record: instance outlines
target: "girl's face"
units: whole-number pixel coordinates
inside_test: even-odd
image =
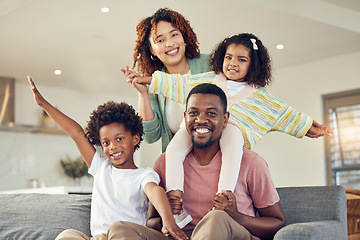
[[[134,147],[139,143],[140,139],[139,135],[133,136],[130,131],[126,130],[123,124],[115,122],[104,126],[99,129],[100,140],[101,146],[103,150],[105,155],[111,162],[114,167],[121,169],[133,169],[137,168],[133,160],[134,151]]]
[[[223,72],[229,81],[230,80],[240,82],[244,81],[249,69],[251,61],[249,54],[249,49],[247,49],[244,45],[240,44],[239,45],[235,44],[230,44],[227,48],[224,58],[223,65]]]
[[[149,38],[150,44],[151,45],[150,50],[153,55],[160,59],[165,66],[168,70],[175,67],[178,68],[181,66],[187,66],[188,64],[185,54],[186,45],[183,37],[180,31],[176,28],[171,25],[171,23],[164,21],[160,21],[157,25],[157,32],[152,31]]]

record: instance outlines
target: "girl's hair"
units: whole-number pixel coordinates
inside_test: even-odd
[[[90,144],[101,146],[99,131],[103,126],[108,125],[115,122],[122,124],[127,131],[131,132],[132,136],[139,134],[140,140],[138,144],[134,147],[134,151],[140,147],[140,144],[143,139],[143,129],[142,120],[135,111],[135,109],[130,105],[124,102],[118,103],[111,101],[109,101],[104,104],[98,106],[98,108],[91,113],[86,130],[86,135],[89,140]]]
[[[170,9],[166,8],[162,8],[157,10],[153,15],[142,20],[136,27],[137,38],[133,56],[134,60],[133,68],[137,65],[137,69],[140,74],[144,74],[146,76],[150,76],[154,71],[163,69],[164,64],[157,58],[154,60],[151,59],[150,44],[149,38],[152,31],[156,33],[157,29],[156,30],[157,24],[161,21],[165,21],[171,23],[172,26],[178,29],[181,33],[184,39],[186,46],[185,56],[190,59],[199,57],[200,53],[197,37],[192,28],[188,20],[183,16],[179,13]]]
[[[272,80],[271,71],[271,59],[268,53],[267,49],[258,38],[258,37],[250,33],[241,33],[243,34],[233,35],[226,38],[217,45],[213,51],[211,55],[210,61],[210,65],[213,71],[217,74],[223,72],[223,65],[224,59],[228,46],[232,44],[241,45],[245,46],[249,50],[250,60],[250,66],[247,74],[245,79],[248,83],[257,87],[264,87],[268,85]],[[252,41],[255,41],[254,45]]]

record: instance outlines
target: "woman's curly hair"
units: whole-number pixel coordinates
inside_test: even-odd
[[[138,144],[134,147],[134,151],[140,147],[140,144],[143,139],[143,127],[142,120],[135,110],[132,106],[124,102],[118,103],[112,101],[108,101],[102,105],[99,105],[98,108],[91,113],[86,130],[86,135],[89,140],[90,144],[101,146],[100,138],[99,133],[100,129],[104,126],[115,122],[122,124],[126,130],[131,132],[132,136],[139,134],[140,140]]]
[[[149,38],[152,31],[156,33],[156,29],[157,25],[160,21],[165,21],[171,23],[173,27],[177,28],[181,33],[184,39],[186,45],[185,56],[190,59],[199,57],[200,53],[197,37],[192,28],[189,21],[183,16],[179,13],[173,10],[166,8],[162,8],[157,10],[153,15],[142,20],[136,27],[137,38],[133,57],[134,61],[133,68],[137,65],[137,69],[139,73],[146,76],[150,76],[154,72],[157,70],[161,70],[165,65],[157,58],[154,60],[151,59],[150,42]]]
[[[248,83],[257,87],[264,87],[270,84],[272,79],[271,68],[271,59],[268,53],[267,49],[258,38],[258,37],[250,33],[241,33],[243,34],[233,35],[226,38],[217,45],[213,51],[210,58],[210,65],[213,71],[217,74],[223,72],[223,65],[224,59],[228,46],[232,44],[241,45],[245,46],[249,50],[250,60],[250,66],[247,74],[245,79]],[[255,44],[256,44],[258,49],[255,50],[251,38],[256,40]]]

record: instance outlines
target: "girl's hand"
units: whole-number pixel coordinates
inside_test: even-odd
[[[325,126],[322,125],[315,121],[314,120],[311,127],[305,135],[306,136],[310,138],[317,138],[323,136],[329,136],[334,133],[333,132],[333,131]]]
[[[34,96],[35,102],[40,106],[42,106],[46,101],[42,96],[40,93],[37,89],[34,82],[33,81],[32,79],[28,74],[27,78]]]
[[[170,234],[173,238],[181,240],[187,240],[188,238],[186,235],[178,225],[176,224],[174,219],[171,219],[171,221],[164,221],[162,229],[162,232],[166,235]]]

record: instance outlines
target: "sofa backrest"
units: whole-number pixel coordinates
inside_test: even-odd
[[[346,196],[345,189],[341,186],[313,186],[309,187],[293,187],[277,188],[280,198],[280,203],[286,218],[286,224],[301,223],[318,221],[337,220],[343,222],[347,222],[346,201]]]
[[[70,228],[78,230],[90,236],[90,217],[91,195],[54,194],[0,194],[0,239],[15,239],[20,240],[24,239],[29,240],[33,239],[40,240],[44,240],[55,239],[58,234],[62,231]],[[315,187],[295,187],[277,188],[280,198],[280,203],[286,218],[286,224],[300,223],[335,220],[343,223],[345,234],[346,232],[346,196],[345,189],[340,186],[317,186]]]
[[[19,240],[23,239],[32,240],[32,239],[43,240],[55,239],[58,234],[65,229],[73,228],[80,231],[90,236],[90,215],[91,195],[43,194],[0,194],[0,239],[14,239]]]

